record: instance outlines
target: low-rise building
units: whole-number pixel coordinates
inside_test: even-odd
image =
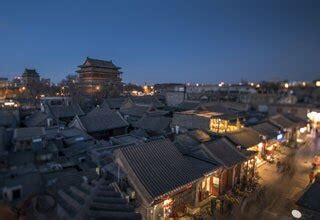
[[[257,152],[258,154],[255,158],[255,166],[258,166],[262,164],[262,157],[261,153],[263,144],[261,136],[257,132],[250,128],[243,128],[239,130],[231,133],[228,133],[224,136],[235,145],[237,149],[244,149],[247,151]]]
[[[178,212],[183,212],[186,205],[194,205],[196,195],[195,184],[202,175],[198,170],[194,168],[190,162],[183,156],[169,140],[165,139],[145,143],[138,145],[121,148],[116,151],[116,161],[128,176],[129,183],[133,187],[137,194],[137,199],[138,209],[144,219],[157,219],[160,217],[171,217],[178,216]]]
[[[243,126],[241,120],[243,119],[243,115],[237,111],[235,111],[215,105],[216,106],[212,106],[200,107],[199,110],[192,110],[174,113],[172,121],[172,127],[177,131],[178,130],[182,131],[190,129],[199,129],[208,130],[217,133],[222,133],[235,131],[239,130]]]
[[[283,135],[280,129],[276,126],[267,121],[266,121],[250,127],[251,128],[257,132],[261,137],[262,142],[263,144],[261,150],[261,155],[263,159],[269,160],[271,161],[273,157],[277,154],[277,149],[278,151],[280,147],[281,149],[281,144]]]
[[[77,128],[86,132],[90,135],[98,139],[107,139],[113,136],[125,134],[129,125],[125,119],[123,118],[119,112],[111,112],[108,114],[101,115],[81,116],[75,116],[71,123],[70,122],[69,127],[72,127]]]
[[[45,110],[44,108],[45,113],[51,116],[55,122],[61,121],[65,123],[68,123],[72,121],[75,116],[83,116],[84,114],[83,110],[81,108],[78,104],[73,104],[75,105],[49,105],[45,106]]]
[[[30,127],[26,128],[16,128],[14,131],[13,139],[14,147],[14,151],[22,151],[36,149],[45,147],[46,143],[45,137],[46,133],[44,128],[42,127]]]
[[[150,116],[146,115],[141,118],[141,119],[134,123],[133,122],[133,127],[138,129],[142,129],[146,131],[149,135],[154,136],[163,135],[167,135],[172,132],[171,131],[170,125],[171,123],[171,119],[170,117],[160,116]]]
[[[122,104],[121,109],[127,109],[135,105],[153,106],[155,108],[160,109],[165,107],[165,105],[161,102],[154,96],[130,96],[132,97],[128,97]]]

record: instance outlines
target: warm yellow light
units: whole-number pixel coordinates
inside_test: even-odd
[[[96,86],[95,90],[96,88],[96,90],[100,90],[100,86]]]
[[[25,90],[27,88],[23,86],[22,89],[23,90]]]
[[[272,151],[274,149],[274,145],[270,145],[272,146],[268,146],[267,149],[268,151]]]
[[[166,207],[172,205],[173,201],[173,199],[171,198],[169,198],[163,201],[163,206]]]
[[[264,145],[261,141],[258,145],[259,151],[260,153],[262,150]]]
[[[138,96],[138,91],[134,90],[131,92],[131,94],[136,96],[137,94]]]
[[[303,127],[299,129],[300,133],[305,133],[307,130],[307,128],[305,127]]]
[[[260,84],[258,84],[257,83],[256,88],[260,88]]]
[[[320,81],[316,81],[316,86],[319,87],[320,87]]]
[[[287,90],[289,88],[289,84],[287,83],[285,83],[284,86]]]
[[[312,121],[318,123],[316,122],[320,122],[320,113],[313,111],[314,112],[309,112],[307,115],[308,118]]]
[[[306,82],[302,82],[302,84],[305,88],[306,85]]]

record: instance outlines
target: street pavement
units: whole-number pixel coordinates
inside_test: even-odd
[[[320,153],[320,138],[314,138],[309,136],[306,143],[298,148],[289,150],[287,156],[282,159],[282,161],[286,162],[289,168],[287,172],[281,173],[277,172],[276,164],[267,163],[258,168],[258,172],[260,177],[259,182],[261,186],[262,190],[248,198],[238,207],[233,210],[232,213],[216,218],[219,219],[241,219],[248,220],[252,219],[267,220],[275,219],[280,220],[292,219],[291,212],[294,209],[298,209],[295,204],[297,200],[303,193],[306,188],[309,184],[309,174],[312,170],[312,166],[311,161],[315,154]]]

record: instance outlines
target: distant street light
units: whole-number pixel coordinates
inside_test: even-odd
[[[287,90],[289,88],[289,84],[287,83],[285,83],[284,86]]]

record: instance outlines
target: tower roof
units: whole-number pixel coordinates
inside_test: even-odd
[[[121,69],[121,68],[113,64],[112,60],[109,61],[107,60],[94,59],[89,57],[87,57],[85,61],[82,65],[78,66],[81,68],[86,67],[98,67],[114,69]]]
[[[29,77],[39,77],[39,75],[35,69],[27,69],[27,67],[22,75],[24,77],[28,76]]]

